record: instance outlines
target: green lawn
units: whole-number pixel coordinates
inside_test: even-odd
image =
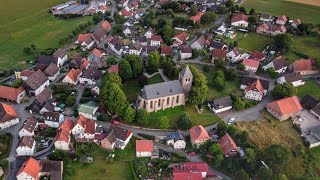
[[[298,36],[300,37],[295,37],[293,38],[292,49],[293,50],[300,53],[304,54],[312,58],[318,59],[319,57],[320,59],[320,38],[318,37],[306,36],[302,36],[304,37]],[[288,60],[297,60],[295,59],[290,59],[290,56],[289,56]]]
[[[219,117],[212,113],[207,110],[206,105],[204,105],[204,110],[202,114],[199,114],[193,106],[185,105],[187,106],[180,106],[173,108],[169,108],[162,111],[163,110],[161,110],[157,112],[151,113],[151,117],[155,118],[165,116],[170,120],[171,124],[171,128],[175,128],[177,124],[176,124],[180,116],[181,115],[185,112],[189,113],[191,117],[192,121],[192,125],[201,125],[205,126],[213,124],[219,121],[220,119]],[[149,127],[157,128],[157,125],[154,123],[149,125]]]
[[[301,98],[306,95],[310,95],[315,97],[319,99],[320,99],[320,95],[319,91],[320,87],[314,80],[307,80],[304,85],[297,87],[297,95]]]
[[[160,74],[157,74],[152,77],[148,79],[148,84],[154,84],[164,82],[163,79]]]
[[[134,79],[132,80],[131,80],[127,82],[122,85],[122,89],[126,95],[127,97],[128,102],[130,103],[134,103],[136,100],[139,94],[141,89],[143,88],[141,87],[140,86],[138,82],[139,81]]]
[[[64,0],[33,0],[29,1],[13,0],[3,0],[0,7],[0,70],[6,70],[13,67],[26,67],[25,61],[36,60],[22,53],[23,48],[33,44],[40,48],[57,48],[59,40],[69,35],[75,27],[92,19],[92,17],[83,17],[74,19],[66,20],[57,19],[48,13],[48,9],[53,6],[66,1]]]
[[[291,2],[284,0],[246,0],[244,4],[242,5],[245,7],[249,10],[252,8],[256,10],[256,12],[265,12],[270,13],[275,16],[284,15],[285,15],[291,18],[289,19],[299,18],[304,22],[310,23],[319,24],[320,14],[320,7],[309,5]]]
[[[245,33],[237,33],[237,37],[235,38],[239,41],[238,42],[239,47],[245,50],[249,51],[262,50],[268,45],[270,45],[271,42],[272,44],[272,38],[267,36],[264,36],[260,34],[253,32],[252,32],[244,34]]]

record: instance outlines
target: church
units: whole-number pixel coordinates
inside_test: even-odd
[[[192,87],[193,77],[192,73],[188,65],[179,73],[179,79],[177,80],[170,81],[154,84],[149,85],[145,85],[141,91],[137,99],[136,104],[137,109],[145,109],[149,112],[155,112],[159,110],[163,110],[169,108],[171,108],[182,105],[185,105],[186,101],[186,93],[190,91],[191,87]]]

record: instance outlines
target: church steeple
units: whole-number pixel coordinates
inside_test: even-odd
[[[192,73],[188,65],[179,73],[179,79],[183,88],[186,92],[190,91],[191,87],[192,87],[193,77]]]

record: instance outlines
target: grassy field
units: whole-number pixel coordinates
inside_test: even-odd
[[[6,157],[8,155],[10,148],[11,140],[12,136],[9,134],[5,133],[1,134],[0,135],[0,159]]]
[[[170,119],[171,124],[171,128],[175,128],[177,124],[176,124],[180,116],[181,115],[185,112],[189,113],[190,117],[191,116],[193,126],[194,125],[201,125],[205,126],[213,124],[218,122],[220,119],[219,117],[210,112],[205,108],[204,107],[204,112],[201,114],[200,114],[196,111],[195,107],[186,105],[187,106],[180,106],[173,108],[169,108],[165,110],[156,112],[155,113],[151,113],[151,116],[157,118],[155,117],[160,117],[165,116],[169,119]],[[148,126],[152,127],[156,128],[157,127],[155,123]]]
[[[303,86],[301,86],[297,87],[297,95],[301,98],[306,95],[310,95],[315,97],[319,99],[320,99],[320,95],[319,90],[320,86],[313,80],[307,80]]]
[[[157,74],[152,77],[148,79],[148,84],[154,84],[163,82],[163,80],[160,74]]]
[[[25,61],[35,60],[33,58],[22,53],[23,48],[33,44],[40,48],[57,48],[59,40],[70,34],[74,28],[82,23],[86,22],[92,17],[85,17],[68,20],[57,19],[48,13],[48,9],[53,6],[66,1],[64,0],[33,0],[29,1],[13,0],[3,0],[0,9],[0,70],[5,70],[14,67],[26,67]]]
[[[274,16],[285,15],[289,17],[291,18],[289,19],[299,18],[304,22],[310,23],[319,24],[320,12],[320,7],[304,4],[292,2],[284,0],[246,0],[243,6],[250,10],[252,8],[256,10],[256,12],[265,12],[273,14]],[[304,13],[299,13],[299,12],[303,12]]]
[[[260,51],[264,49],[265,47],[271,43],[272,43],[272,38],[270,37],[261,35],[254,32],[251,32],[246,34],[240,33],[237,34],[237,38],[239,46],[240,47],[248,51],[260,50]]]
[[[310,56],[308,57],[316,58],[316,59],[320,58],[320,50],[319,52],[320,46],[320,38],[318,37],[306,36],[302,36],[304,37],[294,37],[293,40],[292,46],[292,50]],[[293,59],[289,56],[288,60],[295,60],[297,59]]]

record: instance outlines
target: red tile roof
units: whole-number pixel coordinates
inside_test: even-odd
[[[78,68],[77,70],[73,68],[68,72],[67,76],[73,81],[76,82],[77,81],[79,76],[81,72],[80,68],[79,70]]]
[[[261,62],[251,59],[244,59],[242,63],[243,63],[243,65],[247,66],[254,67],[258,68],[259,67],[259,63]]]
[[[258,91],[261,95],[262,97],[264,93],[264,89],[259,79],[258,79],[252,83],[248,86],[247,85],[246,91],[255,90],[253,91]]]
[[[98,49],[94,48],[92,52],[96,57],[100,58],[102,55],[102,54]]]
[[[248,22],[248,16],[247,15],[240,13],[236,13],[238,14],[234,14],[231,18],[231,23],[242,21],[244,21]]]
[[[70,118],[66,118],[63,122],[59,127],[59,129],[63,130],[64,131],[70,132],[72,130],[73,126],[73,120],[72,122]]]
[[[299,19],[295,19],[295,21],[294,19],[292,23],[298,26],[299,25],[301,24],[301,20]]]
[[[79,116],[76,120],[74,124],[75,127],[77,124],[84,128],[85,129],[85,133],[91,134],[95,134],[96,126],[95,122],[92,120],[86,118],[82,115],[79,115]]]
[[[250,58],[253,59],[261,61],[265,59],[265,55],[261,52],[259,51],[255,51],[251,53]]]
[[[70,140],[70,132],[69,132],[62,130],[57,132],[55,137],[53,141],[55,142],[58,141],[63,141],[68,143]]]
[[[168,55],[172,55],[173,51],[172,47],[170,46],[163,46],[161,49],[161,54]]]
[[[186,32],[183,32],[179,33],[173,36],[173,38],[177,38],[181,41],[185,42],[189,37],[189,36]]]
[[[125,9],[121,9],[121,11],[120,11],[123,16],[127,16],[131,17],[133,14],[133,12],[129,11],[128,11]]]
[[[203,139],[206,140],[210,139],[209,135],[205,128],[203,126],[199,125],[198,126],[194,126],[189,130],[190,134],[190,137],[195,140],[199,140]]]
[[[24,76],[28,77],[32,75],[32,74],[36,72],[32,70],[22,70],[20,76]]]
[[[318,69],[316,65],[316,61],[312,59],[299,59],[301,60],[297,60],[292,64],[294,71],[298,72],[301,71],[313,71]]]
[[[117,63],[116,65],[112,65],[112,66],[108,68],[108,73],[119,73],[119,67]]]
[[[202,12],[198,12],[195,16],[191,16],[190,18],[195,24],[195,22],[199,22],[201,19],[201,17],[205,14]]]
[[[41,168],[41,166],[40,162],[32,158],[29,158],[22,166],[18,172],[17,175],[19,175],[24,172],[25,173],[37,180],[39,179],[39,176],[38,176],[40,172]]]
[[[204,179],[202,177],[202,173],[200,172],[173,172],[174,179],[172,180],[200,180]]]
[[[82,42],[83,42],[89,37],[90,37],[91,34],[79,34],[77,41],[78,41],[78,44],[82,44]]]
[[[0,110],[0,122],[5,122],[9,121],[18,117],[16,112],[13,107],[4,103],[1,103]]]
[[[277,17],[277,21],[281,20],[282,21],[286,22],[288,20],[286,16],[284,15]]]
[[[104,11],[108,9],[106,5],[100,5],[98,8],[99,10]]]
[[[224,152],[224,155],[228,155],[232,150],[236,150],[236,152],[240,153],[238,147],[232,138],[227,134],[226,134],[218,140],[218,144],[220,144]]]
[[[81,70],[85,70],[90,64],[90,63],[86,58],[82,63],[80,67]]]
[[[185,172],[186,171],[190,171],[188,172],[192,171],[203,172],[208,172],[208,165],[204,162],[184,162],[183,164]]]
[[[227,51],[223,49],[216,49],[216,48],[212,50],[212,57],[217,58],[221,58],[222,59],[226,58]]]
[[[106,19],[101,25],[101,26],[104,30],[109,31],[111,29],[111,25],[110,24]]]
[[[19,94],[23,92],[24,91],[25,91],[23,87],[22,86],[18,88],[9,87],[5,86],[0,86],[0,98],[5,99],[12,101],[16,101]]]
[[[159,42],[163,43],[163,39],[162,39],[161,35],[152,35],[151,38],[151,40],[156,41],[161,41]]]
[[[292,96],[294,97],[289,97],[285,98],[275,101],[269,103],[265,106],[269,109],[269,108],[277,112],[280,116],[284,116],[294,114],[292,113],[298,112],[302,110],[302,107],[297,96]]]
[[[151,140],[136,140],[136,152],[152,152],[153,150],[153,141]]]

